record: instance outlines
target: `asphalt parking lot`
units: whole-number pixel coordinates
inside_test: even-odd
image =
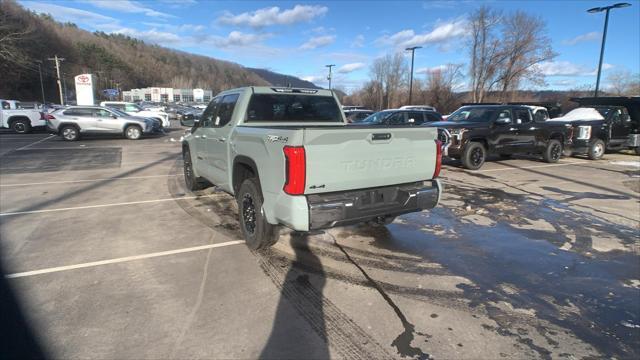
[[[165,135],[134,141],[106,137],[69,143],[43,133],[23,135],[0,133],[0,257],[4,274],[3,292],[10,289],[17,303],[10,321],[3,319],[3,331],[17,339],[25,335],[12,326],[23,319],[33,340],[27,347],[55,358],[402,358],[580,358],[593,357],[640,358],[640,157],[616,152],[596,162],[580,158],[564,158],[556,165],[525,157],[489,162],[478,172],[463,171],[456,163],[448,163],[441,174],[446,186],[441,205],[432,211],[402,216],[386,227],[355,226],[306,235],[283,233],[279,242],[270,250],[253,254],[241,243],[233,198],[211,189],[192,194],[183,188],[178,128]]]

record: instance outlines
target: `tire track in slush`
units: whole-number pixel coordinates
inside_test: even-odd
[[[394,359],[379,343],[329,300],[307,280],[285,283],[287,270],[291,265],[291,261],[284,257],[277,255],[271,248],[258,252],[253,252],[257,259],[261,268],[280,292],[282,296],[286,298],[300,316],[304,318],[317,335],[343,358],[368,360],[373,359]],[[180,199],[178,195],[188,192],[184,187],[179,177],[168,178],[167,184],[170,194],[175,198],[177,204],[187,213],[206,226],[234,238],[241,237],[237,223],[237,217],[229,217],[233,201],[226,201],[226,204],[212,204],[212,197],[206,204],[212,206],[223,221],[219,224],[213,224],[202,207],[198,208],[188,201]],[[172,169],[173,174],[178,166],[176,161]],[[231,222],[226,225],[225,220]],[[320,325],[324,322],[325,326]]]

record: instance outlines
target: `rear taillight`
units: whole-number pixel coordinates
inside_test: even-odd
[[[437,178],[439,175],[441,170],[442,160],[442,155],[443,145],[441,141],[439,140],[435,140],[436,146],[436,163],[433,175],[433,179]]]
[[[53,115],[49,114],[44,114],[44,119],[47,120],[51,120],[56,118]]]
[[[306,173],[306,159],[304,147],[298,146],[285,146],[283,150],[285,157],[285,183],[283,188],[284,192],[290,195],[302,195],[305,189]]]

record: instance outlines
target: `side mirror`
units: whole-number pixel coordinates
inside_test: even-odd
[[[623,115],[623,121],[627,123],[630,123],[632,121],[630,116],[628,115]]]
[[[500,125],[507,125],[512,123],[512,120],[509,118],[498,118],[495,122],[495,124]]]

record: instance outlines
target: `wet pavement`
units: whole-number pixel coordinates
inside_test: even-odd
[[[0,137],[0,167],[14,168],[18,158],[55,148],[76,159],[78,166],[60,162],[61,172],[40,164],[0,173],[1,213],[27,212],[20,215],[0,216],[1,249],[6,274],[23,274],[43,268],[56,271],[7,278],[45,350],[59,357],[136,358],[144,357],[267,358],[569,358],[608,357],[622,359],[640,358],[640,158],[626,154],[607,154],[605,160],[595,162],[579,158],[563,158],[559,164],[547,164],[533,157],[489,162],[478,172],[463,171],[455,161],[444,166],[442,177],[446,187],[441,205],[433,211],[403,215],[386,227],[354,226],[313,234],[299,234],[283,230],[280,241],[272,248],[255,254],[231,242],[240,238],[234,198],[211,188],[192,195],[183,188],[178,142],[180,130],[167,135],[139,142],[120,140],[83,141],[73,145],[52,139],[31,146],[21,138],[13,148]],[[57,268],[77,264],[88,264],[86,270]],[[97,146],[109,149],[105,157],[95,156]],[[90,263],[117,258],[117,263],[95,264]]]

